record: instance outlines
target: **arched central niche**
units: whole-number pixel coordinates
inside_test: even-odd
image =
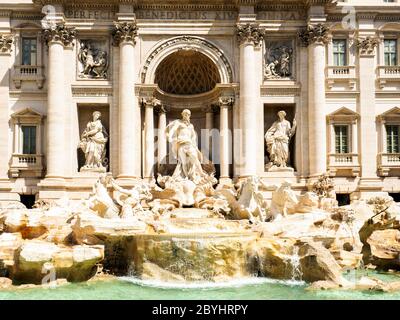
[[[154,81],[162,91],[169,94],[182,95],[194,95],[208,92],[215,88],[216,84],[221,82],[220,74],[214,62],[212,61],[206,56],[198,51],[185,49],[187,50],[179,50],[166,57],[158,66],[155,73],[155,79]]]

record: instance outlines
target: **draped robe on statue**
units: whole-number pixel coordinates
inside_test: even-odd
[[[197,135],[192,124],[179,119],[169,123],[166,129],[166,135],[172,147],[171,149],[172,153],[177,160],[177,164],[172,177],[175,181],[181,181],[187,179],[192,181],[196,184],[198,184],[205,178],[207,178],[207,174],[203,170],[201,164],[203,157],[197,146]]]
[[[282,121],[275,121],[271,127],[267,130],[265,137],[267,145],[267,149],[270,156],[270,160],[272,164],[281,167],[286,167],[288,162],[289,154],[289,143],[290,137],[294,134],[289,121],[284,120]]]

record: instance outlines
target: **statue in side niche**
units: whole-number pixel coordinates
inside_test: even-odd
[[[296,119],[293,120],[293,128],[289,121],[285,119],[286,115],[286,111],[278,111],[278,120],[274,122],[268,130],[265,135],[265,140],[267,145],[267,149],[269,156],[270,161],[268,165],[267,164],[267,169],[283,168],[287,168],[288,164],[289,154],[289,143],[291,138],[294,134],[296,129]]]
[[[79,146],[85,154],[85,165],[80,169],[86,171],[98,171],[105,172],[106,168],[102,165],[105,158],[106,152],[105,147],[108,139],[107,134],[100,120],[101,114],[98,110],[93,113],[93,120],[88,122],[86,128],[82,134],[81,139]]]

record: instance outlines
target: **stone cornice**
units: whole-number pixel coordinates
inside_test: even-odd
[[[261,29],[258,24],[254,23],[249,23],[245,24],[239,23],[236,26],[236,32],[237,40],[240,44],[247,43],[251,43],[256,46],[257,46],[261,45],[264,35],[264,30]]]
[[[12,12],[11,10],[0,10],[0,17],[9,17],[11,16]]]
[[[139,3],[135,8],[138,10],[194,10],[192,11],[209,10],[214,11],[229,10],[236,11],[237,9],[235,5],[231,4],[194,4],[190,3],[186,4],[168,4],[162,3],[158,4],[146,3]]]
[[[308,25],[305,29],[301,30],[298,34],[300,41],[303,46],[307,46],[313,43],[321,44],[325,44],[329,42],[329,35],[328,37],[329,30],[328,26],[324,24],[317,24],[315,25]]]
[[[357,19],[364,19],[375,20],[375,18],[376,18],[378,14],[375,12],[357,12],[356,15]]]
[[[91,87],[85,86],[77,86],[73,85],[72,88],[72,92],[73,96],[101,96],[101,97],[108,96],[112,96],[113,94],[113,90],[111,86],[95,86]]]
[[[299,84],[289,85],[284,85],[282,82],[282,85],[261,85],[260,90],[261,96],[296,96],[300,95],[300,89],[301,89]]]
[[[114,46],[118,46],[122,42],[133,42],[134,45],[136,42],[135,38],[137,35],[138,28],[137,27],[136,22],[128,22],[124,21],[126,22],[115,22],[113,32],[112,30],[113,44]]]
[[[30,12],[24,11],[26,12],[20,11],[13,11],[11,14],[11,18],[14,19],[29,20],[40,21],[45,15],[39,12]]]
[[[59,23],[54,26],[47,28],[43,30],[43,37],[47,45],[50,42],[60,42],[65,46],[72,45],[74,40],[76,36],[76,32],[74,28],[70,28],[65,26],[63,23]]]
[[[5,54],[10,53],[12,49],[13,39],[12,35],[10,34],[0,34],[0,54]]]
[[[303,3],[299,2],[287,2],[279,3],[274,2],[270,3],[262,3],[256,6],[256,12],[263,11],[285,11],[300,10],[304,10],[307,8],[306,7]]]
[[[49,4],[61,4],[65,6],[81,7],[96,6],[109,6],[123,4],[128,4],[132,5],[136,8],[147,9],[170,9],[172,8],[177,9],[206,10],[225,9],[229,8],[234,9],[238,9],[242,6],[265,7],[278,6],[289,7],[304,6],[302,7],[318,6],[335,5],[337,0],[291,0],[281,1],[277,5],[275,0],[233,0],[229,3],[225,0],[199,0],[194,3],[187,3],[187,0],[171,0],[167,2],[163,0],[84,0],[33,0],[34,4],[43,6]]]

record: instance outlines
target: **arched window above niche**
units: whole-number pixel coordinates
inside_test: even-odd
[[[42,177],[43,173],[42,135],[44,116],[38,112],[30,108],[26,108],[11,115],[11,121],[13,125],[14,136],[13,137],[13,150],[10,171],[11,176],[15,178],[20,177]]]
[[[329,152],[328,157],[328,163],[329,171],[331,176],[358,176],[360,172],[358,145],[358,130],[359,114],[345,107],[342,107],[327,116],[328,130],[329,134],[328,139]]]
[[[34,23],[23,23],[13,28],[13,32],[15,36],[15,60],[12,75],[12,79],[15,86],[18,89],[24,88],[31,89],[35,85],[39,90],[43,88],[44,81],[43,52],[43,47],[41,39],[41,26]]]

